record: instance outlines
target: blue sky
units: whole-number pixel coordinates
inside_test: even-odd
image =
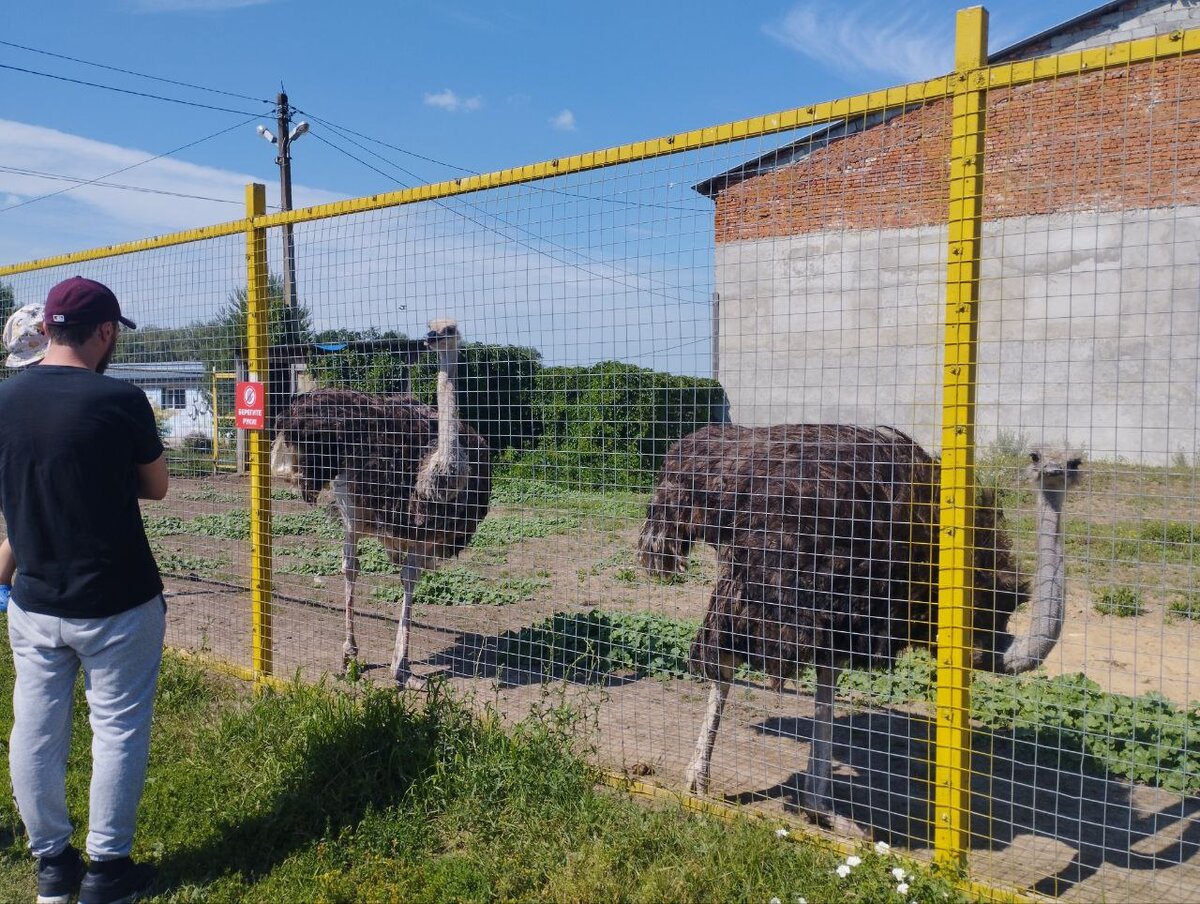
[[[268,100],[283,82],[294,104],[323,118],[430,158],[475,170],[489,170],[736,119],[936,73],[948,68],[955,3],[829,2],[734,3],[730,2],[557,4],[476,2],[334,3],[305,0],[92,0],[6,5],[4,41]],[[0,69],[1,164],[87,178],[180,146],[250,118],[119,94]],[[92,222],[96,232],[72,226],[60,235],[35,215],[40,202],[0,213],[0,261],[162,232],[175,218],[152,208],[181,206],[168,198],[130,200],[131,192],[111,188],[103,194],[132,208],[124,223]],[[211,174],[166,171],[167,180],[238,204],[206,206],[219,219],[237,216],[245,177],[276,183],[272,149],[247,125],[178,153],[172,159],[217,171]],[[308,136],[294,147],[295,184],[331,197],[357,196],[395,187],[395,183]],[[255,113],[269,105],[153,82],[0,45],[0,63]],[[990,4],[992,47],[1011,42],[1092,7],[1095,3],[1004,0]],[[74,160],[62,160],[47,146],[42,167],[6,159],[13,131],[23,126],[23,143],[33,140],[27,127],[56,130]],[[64,185],[0,173],[0,208]],[[425,180],[443,179],[453,171],[376,147]],[[126,185],[157,185],[135,169],[111,180]]]
[[[0,44],[0,64],[225,108],[230,112],[167,103],[0,68],[0,261],[12,262],[238,218],[247,180],[267,182],[273,203],[278,176],[273,149],[254,133],[256,123],[273,124],[269,104],[282,83],[300,110],[422,157],[367,143],[390,162],[371,156],[319,123],[293,147],[296,206],[395,189],[400,182],[437,181],[467,170],[487,171],[729,121],[937,74],[950,68],[955,2],[902,3],[874,0],[790,0],[754,4],[727,2],[488,3],[451,0],[378,3],[302,0],[91,0],[7,4],[0,41],[230,92],[238,97],[170,85]],[[707,275],[677,274],[692,267],[708,272],[708,239],[691,239],[692,256],[663,256],[665,241],[604,252],[605,238],[563,225],[593,213],[565,208],[555,215],[534,213],[502,237],[529,251],[531,242],[550,242],[552,266],[585,263],[583,283],[620,256],[654,258],[652,284],[685,285],[699,297],[708,291]],[[993,50],[1092,8],[1095,0],[998,0],[989,5]],[[695,233],[702,233],[708,202],[687,190],[690,183],[773,145],[769,142],[695,161],[664,180],[653,201],[661,211],[687,209]],[[511,195],[456,208],[464,222],[511,214],[520,198]],[[72,185],[42,173],[87,180],[128,167],[104,180],[123,187],[92,185],[34,200]],[[366,168],[325,141],[372,163]],[[207,138],[168,157],[145,160]],[[453,219],[447,207],[436,219]]]

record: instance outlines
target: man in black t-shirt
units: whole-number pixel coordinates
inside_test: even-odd
[[[132,329],[112,292],[100,283],[77,277],[55,285],[47,297],[44,322],[51,343],[42,364],[0,383],[0,504],[19,568],[12,592],[8,621],[16,674],[10,760],[14,792],[38,866],[38,901],[67,900],[78,888],[81,904],[103,904],[143,892],[154,879],[153,869],[130,860],[138,806],[145,781],[152,711],[165,631],[164,589],[143,527],[137,499],[164,499],[169,478],[150,402],[138,388],[101,375],[112,356],[122,324]],[[69,844],[72,828],[64,795],[73,688],[82,667],[94,738],[86,876],[80,854]]]

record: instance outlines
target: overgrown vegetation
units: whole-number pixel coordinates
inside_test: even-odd
[[[1092,607],[1100,614],[1122,617],[1134,617],[1144,614],[1145,608],[1141,592],[1133,588],[1121,586],[1102,588]]]
[[[533,598],[539,590],[550,585],[545,577],[516,577],[504,576],[492,580],[459,565],[453,565],[436,571],[425,572],[418,583],[414,595],[414,603],[429,605],[477,605],[500,606],[509,605]],[[371,596],[375,599],[388,602],[400,602],[403,598],[403,588],[397,584],[377,588]]]
[[[697,626],[694,622],[674,619],[650,613],[606,613],[595,609],[586,613],[559,612],[542,622],[501,637],[497,650],[497,665],[523,673],[560,675],[570,680],[593,680],[616,673],[630,672],[638,676],[682,677],[687,674],[688,651]]]

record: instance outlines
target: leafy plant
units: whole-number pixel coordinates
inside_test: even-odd
[[[467,604],[500,606],[509,605],[533,598],[539,590],[549,586],[549,581],[539,578],[512,578],[488,579],[459,565],[427,573],[419,581],[414,594],[414,602],[427,605],[456,605]],[[372,595],[375,599],[388,602],[400,602],[403,598],[403,588],[398,586],[376,588]]]
[[[687,674],[688,652],[698,623],[674,619],[650,613],[606,613],[594,609],[587,613],[559,612],[542,622],[502,636],[497,648],[497,664],[526,673],[561,673],[572,678],[595,680],[613,672],[631,671],[640,676],[681,677]]]
[[[228,566],[228,560],[220,558],[193,556],[180,552],[153,547],[153,552],[160,571],[165,574],[184,575],[211,575]]]
[[[579,526],[579,519],[568,516],[494,515],[485,519],[479,526],[469,546],[477,548],[507,547],[524,539],[545,537],[550,535],[570,532]]]
[[[1171,600],[1168,607],[1170,612],[1176,615],[1193,620],[1200,619],[1200,593],[1193,591],[1191,592],[1180,592]]]
[[[1102,614],[1111,615],[1121,617],[1135,617],[1144,614],[1145,608],[1140,591],[1127,587],[1109,587],[1103,589],[1093,605],[1094,610]]]

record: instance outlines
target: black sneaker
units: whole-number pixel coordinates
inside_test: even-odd
[[[79,894],[79,904],[123,904],[134,901],[149,890],[157,878],[157,869],[149,864],[137,864],[128,857],[105,861],[93,861],[83,879]]]
[[[78,891],[86,869],[79,853],[74,847],[68,845],[64,850],[54,857],[39,858],[37,872],[37,904],[67,904]]]

